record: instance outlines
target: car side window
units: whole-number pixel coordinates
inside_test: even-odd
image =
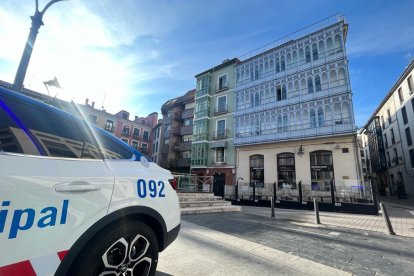
[[[135,153],[137,154],[132,147],[126,144],[122,141],[116,137],[103,130],[93,126],[93,131],[96,139],[100,147],[105,159],[131,159]]]
[[[94,158],[93,148],[93,144],[82,136],[82,132],[73,120],[71,115],[43,104],[30,100],[26,102],[22,99],[5,96],[1,98],[0,119],[0,127],[6,140],[0,146],[3,151],[46,156],[70,158]],[[91,144],[91,150],[85,150],[85,145]],[[96,156],[101,156],[96,149]]]
[[[12,99],[5,97],[0,97],[0,151],[15,153],[22,153],[34,155],[44,155],[44,150],[39,144],[36,139],[19,119],[15,111],[17,103]]]

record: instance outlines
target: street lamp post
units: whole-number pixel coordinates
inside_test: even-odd
[[[35,14],[31,17],[32,21],[32,25],[30,31],[19,65],[12,88],[13,91],[19,92],[21,91],[23,83],[31,56],[33,48],[35,43],[39,28],[43,25],[42,19],[44,14],[49,7],[55,3],[61,1],[65,0],[52,0],[46,5],[42,11],[39,11],[38,6],[38,0],[36,0],[36,7]]]

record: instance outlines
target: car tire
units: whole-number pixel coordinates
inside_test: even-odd
[[[158,261],[158,244],[157,239],[152,229],[142,222],[129,220],[127,221],[121,221],[107,227],[90,240],[80,253],[72,266],[68,275],[132,275],[154,275]]]

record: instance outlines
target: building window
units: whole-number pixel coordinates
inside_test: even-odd
[[[227,111],[227,107],[226,102],[227,104],[227,97],[225,96],[221,96],[223,97],[219,97],[217,103],[217,109],[218,113],[223,113]]]
[[[170,140],[169,139],[165,139],[164,142],[165,145],[169,145]]]
[[[382,128],[384,131],[385,127],[385,121],[383,116],[381,116]]]
[[[394,154],[395,156],[393,160],[397,165],[399,164],[397,150],[396,148],[392,149],[394,150]]]
[[[311,77],[309,77],[307,82],[308,88],[308,93],[313,93],[313,82]]]
[[[89,114],[88,117],[89,122],[93,124],[97,124],[97,116],[92,114]]]
[[[392,121],[391,118],[390,110],[388,108],[387,110],[388,122],[390,125]]]
[[[130,127],[128,126],[123,126],[122,134],[127,135],[131,134],[130,133]]]
[[[324,115],[322,107],[319,107],[318,110],[318,125],[319,127],[323,127],[324,125]]]
[[[189,126],[193,124],[193,119],[191,118],[187,119],[184,119],[184,126]]]
[[[306,63],[312,62],[311,61],[311,55],[309,46],[306,46],[305,49],[305,53]]]
[[[404,101],[403,92],[402,93],[402,88],[399,88],[398,90],[398,94],[400,102],[401,105]]]
[[[279,58],[277,58],[275,59],[276,69],[276,73],[279,73],[280,71],[280,67]]]
[[[414,149],[410,149],[409,152],[411,164],[411,167],[414,168]]]
[[[216,133],[216,137],[221,139],[226,138],[225,136],[226,132],[226,128],[225,124],[227,122],[224,120],[218,120],[217,123]]]
[[[132,141],[132,147],[135,147],[133,148],[138,149],[139,146],[137,141]]]
[[[312,52],[314,62],[316,60],[318,60],[318,49],[316,44],[315,42],[312,46]]]
[[[227,75],[224,75],[219,77],[218,90],[222,90],[228,88],[227,77]]]
[[[332,155],[332,151],[316,151],[310,153],[310,158],[311,180],[311,189],[314,190],[326,190],[324,191],[330,190],[331,183],[333,183],[334,176],[334,172]]]
[[[393,129],[391,129],[391,140],[392,144],[395,144],[395,138]]]
[[[284,84],[282,85],[280,87],[280,85],[276,87],[277,95],[277,101],[285,100],[287,96],[286,89],[286,85]]]
[[[284,56],[281,56],[281,71],[285,71],[285,60]]]
[[[310,112],[310,127],[312,128],[316,128],[316,117],[314,109],[311,109]]]
[[[409,76],[407,80],[407,82],[409,89],[409,94],[411,95],[413,92],[413,88],[414,84],[413,83],[412,76]]]
[[[388,143],[387,134],[384,134],[384,139],[385,147],[388,148]]]
[[[250,157],[250,185],[263,186],[264,182],[264,156],[262,155],[253,155],[251,156]]]
[[[224,148],[222,147],[220,147],[215,149],[215,163],[223,163],[225,162],[224,155]]]
[[[401,109],[403,121],[404,125],[408,123],[408,119],[407,112],[405,106]]]
[[[139,138],[140,134],[140,129],[136,128],[133,128],[133,137],[135,137]]]
[[[296,189],[295,166],[295,158],[293,153],[281,153],[277,155],[277,164],[278,184],[278,188],[283,189]]]
[[[388,162],[388,167],[391,167],[391,158],[389,152],[387,152]]]
[[[412,139],[410,129],[408,126],[405,130],[406,137],[408,146],[411,146],[412,144]]]
[[[106,120],[105,126],[104,128],[105,130],[114,131],[114,122],[110,120]]]
[[[148,145],[144,143],[142,143],[141,148],[142,152],[147,153],[148,149]]]
[[[321,91],[321,80],[319,75],[316,75],[315,78],[315,88],[316,92]]]
[[[127,144],[128,144],[128,140],[126,139],[120,139]]]
[[[148,131],[144,131],[143,134],[143,140],[145,141],[149,141],[149,132]]]

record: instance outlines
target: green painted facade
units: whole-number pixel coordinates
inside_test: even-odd
[[[235,65],[239,62],[237,59],[227,60],[227,61],[196,76],[197,84],[195,98],[195,114],[193,132],[191,168],[197,168],[220,167],[235,167],[235,148],[233,143],[234,133],[234,120],[235,102],[234,98],[235,78]]]

